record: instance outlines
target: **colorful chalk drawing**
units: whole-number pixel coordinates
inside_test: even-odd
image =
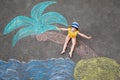
[[[30,18],[23,16],[18,16],[14,18],[14,19],[9,22],[5,28],[3,33],[4,35],[9,33],[18,28],[21,28],[16,34],[15,35],[13,39],[12,46],[14,47],[18,40],[19,41],[21,39],[31,35],[36,35],[37,40],[40,41],[46,41],[47,39],[54,42],[59,44],[64,43],[65,35],[64,35],[60,33],[52,32],[48,32],[46,31],[52,30],[56,30],[57,26],[53,25],[54,24],[61,24],[65,26],[66,28],[68,25],[67,20],[64,16],[59,13],[55,12],[48,12],[43,14],[44,11],[48,6],[56,3],[56,1],[47,1],[39,3],[32,8],[31,13],[31,18]],[[81,41],[80,44],[81,44],[80,46],[76,48],[77,53],[83,58],[86,58],[97,57],[97,54],[90,48]],[[20,27],[24,27],[22,28]]]
[[[61,24],[65,26],[68,26],[66,18],[64,16],[57,12],[48,12],[43,14],[44,11],[48,6],[56,3],[56,1],[45,1],[47,2],[43,2],[39,3],[32,8],[31,13],[31,18],[23,16],[18,16],[14,18],[14,19],[9,22],[5,28],[3,33],[4,35],[9,33],[16,29],[21,28],[17,33],[15,35],[13,39],[12,46],[14,47],[18,40],[19,40],[28,36],[32,35],[41,34],[47,31],[52,30],[56,30],[57,26],[53,25],[54,24]],[[24,27],[22,28],[20,27]]]
[[[5,35],[17,29],[20,29],[14,36],[12,44],[13,48],[17,42],[21,39],[27,37],[31,35],[36,35],[36,39],[39,41],[45,41],[49,40],[55,43],[63,45],[65,37],[65,35],[58,32],[50,31],[51,30],[57,30],[57,28],[56,24],[61,24],[67,27],[68,25],[66,18],[64,16],[57,12],[48,12],[43,14],[44,10],[49,6],[56,3],[56,1],[47,1],[39,3],[32,8],[31,13],[31,18],[24,16],[18,16],[16,17],[7,24],[3,32],[4,36]],[[59,58],[57,59],[39,60],[34,60],[27,63],[25,62],[21,62],[18,60],[9,60],[8,62],[1,60],[0,61],[0,80],[74,80],[73,74],[75,63],[71,60],[69,58],[63,59],[64,58]],[[89,47],[81,41],[80,40],[80,45],[74,50],[83,58],[88,58],[97,57],[97,54]]]
[[[27,63],[25,62],[21,62],[17,60],[13,59],[9,60],[8,62],[0,60],[0,80],[74,80],[73,73],[74,68],[75,64],[73,61],[68,58],[65,59],[61,58],[59,58],[57,59],[40,60],[31,60],[31,61]]]
[[[54,31],[50,32],[45,32],[44,34],[40,34],[36,36],[36,39],[39,41],[45,41],[49,40],[55,43],[63,45],[64,43],[65,38],[66,36],[65,35],[58,32],[52,32]],[[79,41],[80,45],[77,46],[75,50],[76,53],[79,54],[82,59],[84,58],[87,59],[85,58],[90,58],[97,57],[98,56],[95,51],[88,46],[82,41]]]
[[[98,56],[95,51],[86,45],[83,41],[79,41],[80,45],[77,46],[75,50],[75,52],[79,54],[82,60],[80,60],[77,64],[70,59],[68,58],[63,59],[63,58],[54,59],[40,60],[32,60],[28,62],[20,62],[19,60],[11,59],[7,61],[0,60],[0,80],[75,80],[84,80],[82,79],[91,80],[98,80],[96,79],[103,80],[119,80],[120,78],[120,65],[113,60],[105,58],[100,57],[98,58],[93,58],[94,57],[98,57]],[[18,16],[16,17],[8,23],[4,30],[3,34],[5,35],[17,29],[21,28],[15,35],[13,39],[12,46],[14,47],[17,42],[21,39],[31,35],[36,35],[36,39],[39,41],[46,41],[48,40],[58,44],[64,44],[65,35],[58,32],[50,31],[51,30],[56,30],[57,26],[54,25],[59,24],[61,24],[65,26],[65,27],[68,26],[67,21],[65,17],[59,13],[55,12],[50,12],[43,14],[43,12],[48,6],[53,4],[57,2],[55,1],[44,1],[46,2],[42,2],[34,6],[31,11],[31,18],[30,18],[23,16]],[[82,59],[84,58],[92,58],[94,59]],[[73,76],[74,74],[74,78]]]

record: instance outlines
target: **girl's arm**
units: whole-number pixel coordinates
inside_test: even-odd
[[[91,39],[93,37],[89,36],[88,36],[82,33],[78,32],[79,35],[87,39]]]
[[[69,29],[65,28],[57,28],[57,30],[67,31]]]

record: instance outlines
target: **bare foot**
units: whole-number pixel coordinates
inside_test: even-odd
[[[63,51],[59,54],[64,54],[66,52],[64,51]]]
[[[69,57],[72,58],[72,52],[69,52]]]

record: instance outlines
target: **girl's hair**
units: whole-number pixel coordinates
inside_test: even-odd
[[[73,27],[74,28],[78,30],[79,32],[79,28]],[[68,26],[68,28],[72,28],[72,26]]]
[[[78,28],[75,29],[80,30]],[[75,28],[75,27],[74,26],[74,28]]]

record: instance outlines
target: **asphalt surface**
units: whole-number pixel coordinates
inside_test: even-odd
[[[65,16],[67,19],[70,26],[73,21],[78,21],[80,24],[80,31],[85,34],[93,36],[91,40],[87,40],[79,36],[78,39],[79,40],[83,41],[85,44],[95,51],[98,56],[102,57],[106,57],[111,58],[116,60],[120,63],[120,16],[120,0],[56,0],[57,2],[57,4],[52,5],[48,7],[45,11],[45,12],[49,11],[53,11],[58,12]],[[62,49],[62,45],[60,45],[50,41],[40,42],[36,40],[35,36],[30,36],[22,39],[17,43],[15,47],[12,48],[12,39],[15,34],[18,31],[16,30],[7,35],[3,35],[2,33],[4,29],[7,24],[11,20],[15,17],[21,15],[30,17],[30,12],[33,6],[42,1],[46,1],[44,0],[0,0],[0,59],[3,60],[7,60],[13,58],[13,59],[17,59],[23,61],[28,61],[32,59],[40,59],[38,60],[52,58],[67,57],[68,55],[68,53],[64,54],[66,55],[61,55],[59,54]],[[76,62],[81,59],[82,59],[78,54],[74,53],[74,57],[71,59]],[[63,32],[61,33],[66,35],[66,32]],[[69,51],[69,50],[70,49],[66,50]]]

